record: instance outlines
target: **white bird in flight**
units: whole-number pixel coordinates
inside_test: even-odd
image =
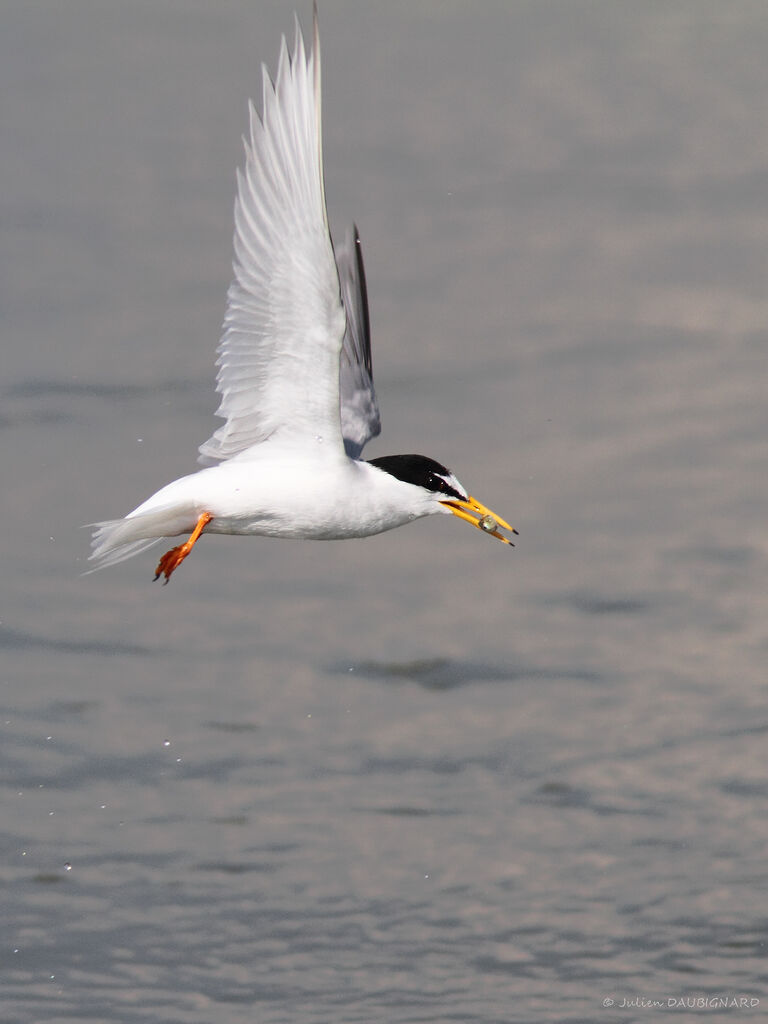
[[[203,533],[314,539],[341,539],[371,536],[436,513],[453,514],[509,545],[501,529],[516,533],[503,519],[472,497],[449,469],[429,457],[412,454],[361,460],[364,444],[380,433],[380,417],[373,384],[366,285],[359,237],[354,227],[334,250],[328,226],[322,167],[320,53],[316,7],[311,52],[307,55],[297,17],[293,55],[283,37],[275,82],[263,67],[263,112],[260,118],[250,103],[250,138],[245,140],[245,167],[238,171],[235,208],[234,271],[218,353],[217,391],[222,397],[217,412],[225,421],[199,449],[202,469],[166,485],[122,519],[95,524],[90,559],[97,570],[139,554],[163,537],[190,536],[161,557],[154,576],[167,582]]]

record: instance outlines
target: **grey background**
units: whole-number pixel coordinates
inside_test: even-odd
[[[125,513],[165,482],[194,468],[197,447],[214,427],[213,359],[230,271],[234,179],[249,94],[259,99],[261,60],[275,68],[280,33],[292,32],[291,3],[6,2],[0,9],[0,280],[2,481],[1,983],[4,1021],[200,1022],[645,1021],[659,1011],[621,1006],[622,1000],[753,996],[759,1008],[709,1012],[708,1020],[766,1011],[766,619],[766,349],[768,15],[762,2],[321,3],[326,179],[332,224],[359,223],[367,262],[383,435],[366,454],[420,451],[446,462],[473,492],[522,531],[514,553],[446,516],[365,541],[322,544],[207,537],[166,588],[151,584],[155,553],[83,579],[88,537],[80,524]]]

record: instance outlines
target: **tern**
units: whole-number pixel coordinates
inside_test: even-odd
[[[250,102],[250,133],[244,140],[245,164],[237,173],[233,269],[217,363],[218,414],[225,421],[199,449],[200,470],[167,484],[122,519],[95,523],[90,559],[96,569],[120,563],[167,537],[189,536],[161,557],[154,576],[167,582],[203,534],[257,535],[286,538],[341,539],[371,536],[433,514],[452,514],[511,546],[503,531],[518,533],[498,515],[472,497],[449,468],[428,457],[412,454],[360,459],[365,444],[380,433],[380,415],[373,383],[367,291],[359,234],[354,226],[334,249],[328,225],[322,163],[320,49],[316,6],[311,50],[307,52],[297,16],[292,54],[283,36],[275,80],[263,65],[263,97],[261,117]]]

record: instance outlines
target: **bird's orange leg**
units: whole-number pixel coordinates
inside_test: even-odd
[[[161,575],[165,575],[164,586],[168,582],[172,573],[188,555],[199,538],[205,527],[213,518],[208,512],[204,512],[200,516],[194,529],[188,539],[183,543],[165,553],[158,564],[155,575],[155,582]]]

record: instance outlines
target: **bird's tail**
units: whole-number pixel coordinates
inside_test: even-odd
[[[114,520],[91,524],[93,531],[91,544],[92,550],[88,560],[94,565],[83,575],[117,564],[142,552],[157,543],[161,538],[157,536],[147,536],[145,530],[146,524],[141,521],[149,517],[139,516],[132,518]]]
[[[175,504],[156,507],[147,511],[136,510],[123,519],[113,520],[91,524],[93,531],[89,561],[94,564],[88,573],[117,564],[148,549],[164,537],[172,537],[191,531],[197,520],[197,514],[193,506]]]

